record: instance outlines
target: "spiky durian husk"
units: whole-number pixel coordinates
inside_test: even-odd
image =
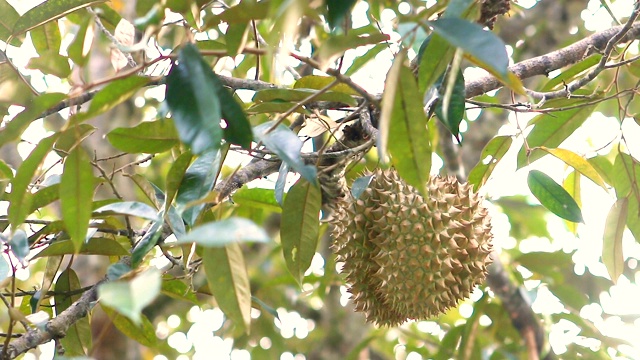
[[[453,177],[432,177],[428,184],[428,197],[424,198],[417,190],[403,181],[394,170],[376,170],[369,186],[358,199],[347,197],[336,203],[333,222],[334,251],[339,261],[344,263],[343,269],[356,310],[364,312],[368,321],[385,326],[394,326],[410,319],[418,320],[431,318],[457,305],[458,301],[467,297],[476,285],[484,280],[490,260],[491,241],[491,227],[486,208],[480,206],[481,198],[466,184],[461,184]]]

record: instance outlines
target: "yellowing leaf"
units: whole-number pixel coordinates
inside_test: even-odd
[[[569,150],[558,148],[553,149],[541,146],[540,149],[547,152],[561,160],[604,189],[607,190],[605,182],[592,165],[582,157],[575,153]]]
[[[624,268],[624,260],[622,248],[622,239],[626,221],[628,209],[628,198],[622,198],[617,200],[612,207],[606,219],[603,241],[603,245],[602,260],[607,269],[612,281],[616,283]]]

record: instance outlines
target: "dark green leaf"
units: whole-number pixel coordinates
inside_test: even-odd
[[[203,249],[203,263],[208,284],[217,304],[220,308],[234,323],[239,328],[248,334],[251,321],[250,313],[251,311],[251,295],[249,279],[245,266],[244,258],[241,247],[236,243],[231,243],[223,247],[212,247]]]
[[[131,258],[131,262],[133,267],[137,267],[146,255],[157,243],[162,233],[162,229],[163,221],[159,220],[153,222],[153,223],[139,242],[135,246],[132,252]]]
[[[80,147],[76,147],[65,160],[63,173],[61,178],[60,189],[60,204],[63,220],[68,233],[74,243],[76,251],[79,251],[85,240],[87,233],[92,210],[92,204],[90,200],[93,198],[94,185],[92,169],[89,159],[84,149]]]
[[[176,208],[188,225],[193,225],[204,206],[203,204],[197,205],[187,208],[188,204],[200,199],[209,193],[212,189],[219,172],[222,156],[220,150],[206,152],[197,158],[189,167],[180,183],[176,197]]]
[[[221,100],[217,95],[216,82],[216,76],[208,65],[203,60],[195,46],[188,43],[179,53],[177,63],[173,65],[167,77],[166,93],[165,97],[179,135],[182,141],[191,147],[194,154],[200,154],[208,150],[215,150],[219,148],[222,138],[223,131],[219,124],[222,117]]]
[[[476,191],[486,183],[494,169],[510,147],[512,142],[512,136],[496,136],[488,143],[482,151],[479,163],[470,171],[468,178],[468,182],[474,186],[474,191]]]
[[[509,59],[504,42],[492,32],[483,30],[481,25],[463,19],[446,17],[437,20],[428,22],[435,32],[452,45],[461,49],[471,57],[470,60],[479,65],[496,76],[501,81],[518,93],[524,93],[524,89],[519,79],[508,71]]]
[[[25,13],[18,19],[13,27],[12,31],[13,37],[48,22],[53,21],[82,8],[105,1],[103,0],[48,0],[36,6]]]
[[[107,279],[110,281],[114,281],[121,278],[122,277],[126,274],[130,273],[133,270],[129,266],[123,263],[115,263],[108,267],[107,272]]]
[[[443,122],[446,127],[459,142],[461,141],[459,134],[459,126],[464,116],[465,110],[465,83],[462,71],[460,70],[457,75],[455,81],[451,94],[449,105],[446,112],[446,117],[443,107],[443,101],[441,100],[436,102],[435,107],[435,112],[439,119]]]
[[[331,29],[337,29],[340,23],[346,16],[350,15],[351,10],[355,4],[357,0],[324,0],[327,7],[327,20]]]
[[[180,142],[173,123],[170,119],[165,119],[149,122],[143,122],[132,128],[127,128],[121,127],[113,130],[107,134],[107,138],[114,147],[121,151],[131,153],[145,153],[152,154],[164,152],[174,147]]]
[[[305,272],[308,268],[316,251],[319,233],[319,214],[321,207],[321,192],[319,188],[301,178],[289,191],[284,202],[280,231],[280,235],[285,261],[290,272],[298,283],[302,285],[302,280]]]
[[[159,271],[153,267],[139,274],[131,280],[125,281],[122,280],[104,283],[98,286],[98,294],[100,302],[112,308],[128,318],[138,326],[142,326],[142,317],[141,311],[154,300],[160,292],[161,286],[161,275]]]
[[[176,243],[180,244],[193,242],[205,247],[218,247],[237,242],[269,242],[270,238],[263,229],[250,220],[236,217],[233,217],[222,220],[203,224],[195,227],[185,235],[179,238]]]
[[[538,199],[543,206],[553,213],[562,218],[574,222],[583,222],[581,211],[575,200],[559,185],[551,178],[542,172],[537,170],[533,170],[529,172],[527,180],[529,188],[534,196]]]
[[[185,174],[193,158],[192,152],[186,151],[178,156],[172,164],[168,172],[165,184],[166,188],[166,193],[164,201],[165,203],[164,208],[166,213],[167,212],[173,201],[185,178]]]
[[[121,202],[118,202],[106,205],[94,210],[94,215],[97,216],[113,215],[113,214],[134,216],[150,220],[158,220],[159,216],[156,210],[152,207],[144,203],[135,201],[125,201]]]
[[[612,281],[615,284],[622,273],[624,269],[624,259],[622,245],[622,240],[628,214],[628,198],[620,198],[612,206],[607,217],[604,230],[603,240],[602,261],[606,267]]]
[[[273,126],[273,122],[268,122],[259,125],[254,128],[254,135],[257,141],[261,141],[267,148],[275,153],[281,160],[285,162],[311,183],[316,183],[316,168],[312,165],[306,165],[301,157],[302,141],[286,126],[280,124],[271,131],[267,132]]]

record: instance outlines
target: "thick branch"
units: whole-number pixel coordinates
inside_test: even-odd
[[[539,75],[546,75],[550,72],[578,62],[584,59],[592,53],[603,51],[611,39],[615,36],[623,29],[624,25],[614,27],[598,33],[594,34],[568,46],[550,53],[522,61],[509,67],[509,70],[521,79],[524,79]],[[499,88],[503,86],[494,76],[486,76],[481,78],[471,80],[466,82],[466,97],[471,98]],[[627,42],[635,39],[640,36],[640,22],[632,25],[629,30],[619,41],[619,43]]]
[[[12,341],[8,353],[9,359],[13,359],[29,350],[54,339],[64,337],[68,328],[79,320],[87,316],[94,304],[98,299],[97,294],[98,286],[108,281],[106,278],[99,282],[90,289],[83,293],[81,297],[65,310],[52,319],[45,325],[44,330],[36,328],[30,330],[25,334],[19,338]],[[130,257],[125,257],[120,260],[120,263],[130,265]]]

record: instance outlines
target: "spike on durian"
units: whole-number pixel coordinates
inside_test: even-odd
[[[426,199],[415,189],[403,181],[394,170],[376,170],[369,186],[357,200],[347,197],[340,199],[334,206],[333,226],[334,250],[338,261],[344,263],[343,269],[355,309],[364,313],[368,321],[383,326],[395,326],[409,319],[420,320],[432,318],[453,307],[472,292],[474,287],[484,280],[490,260],[491,244],[491,227],[487,210],[481,206],[481,197],[467,184],[460,184],[455,177],[432,177],[427,184],[428,194]]]

